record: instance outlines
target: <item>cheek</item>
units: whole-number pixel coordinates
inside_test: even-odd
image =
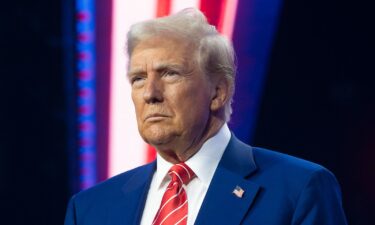
[[[133,91],[132,92],[131,97],[132,99],[136,114],[137,118],[141,113],[142,109],[142,98],[137,92]]]
[[[188,123],[196,123],[199,121],[201,122],[207,119],[207,115],[209,114],[210,110],[210,96],[202,90],[198,90],[195,88],[186,91],[182,90],[176,93],[173,102],[173,108],[176,110],[179,117],[184,118],[183,121],[186,121]]]

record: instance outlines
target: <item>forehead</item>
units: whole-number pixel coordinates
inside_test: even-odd
[[[193,50],[195,46],[181,39],[171,38],[153,37],[142,41],[136,45],[130,57],[130,61],[129,68],[132,69],[136,67],[142,67],[146,64],[154,63],[163,64],[169,63],[174,64],[187,64],[192,61],[193,56],[194,52]]]

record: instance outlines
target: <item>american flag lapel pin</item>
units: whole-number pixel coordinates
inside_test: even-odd
[[[245,191],[239,186],[235,186],[237,187],[232,191],[234,192],[231,192],[239,198],[242,198]]]

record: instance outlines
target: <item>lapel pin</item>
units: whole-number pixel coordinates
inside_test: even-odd
[[[242,187],[237,186],[236,187],[233,191],[232,193],[238,197],[238,198],[242,198],[245,191],[241,188]]]

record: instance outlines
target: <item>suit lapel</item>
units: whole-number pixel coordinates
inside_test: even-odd
[[[240,224],[253,202],[259,189],[258,185],[244,178],[251,176],[250,175],[257,170],[252,153],[252,149],[235,138],[232,133],[232,137],[216,170],[198,215],[195,223],[196,225],[213,224],[218,225],[223,224]],[[243,195],[233,193],[237,186],[244,191]]]
[[[155,160],[153,163],[146,165],[144,169],[136,172],[123,186],[122,190],[124,194],[124,198],[118,200],[119,204],[113,208],[110,212],[111,216],[109,217],[111,220],[110,224],[116,225],[120,224],[133,225],[139,224],[143,211],[147,194],[156,165]]]

